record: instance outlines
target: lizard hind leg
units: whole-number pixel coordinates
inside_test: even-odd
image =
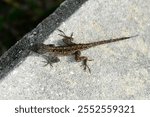
[[[59,29],[57,30],[63,34],[57,34],[63,37],[63,39],[62,39],[65,44],[69,45],[73,45],[76,44],[72,42],[74,38],[73,37],[73,31],[70,36],[68,36],[61,30]]]
[[[86,56],[81,56],[80,57],[81,53],[82,52],[79,51],[75,52],[75,59],[77,62],[81,62],[82,60],[83,64],[82,65],[80,65],[84,67],[84,71],[86,71],[87,68],[88,70],[91,74],[91,71],[88,65],[87,66],[87,61],[91,61],[93,60],[89,60]]]

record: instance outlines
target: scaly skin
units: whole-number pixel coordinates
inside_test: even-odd
[[[65,35],[65,33],[63,31],[59,30],[62,34],[58,34],[63,37],[63,42],[67,45],[61,46],[56,46],[52,44],[47,45],[45,44],[41,44],[43,43],[33,45],[30,49],[33,51],[34,51],[41,54],[48,53],[53,56],[56,56],[53,58],[56,58],[58,63],[59,58],[58,60],[57,56],[62,56],[75,55],[75,60],[78,62],[83,61],[84,70],[86,70],[87,67],[89,71],[90,72],[91,72],[89,67],[87,65],[87,61],[91,61],[92,60],[88,60],[88,58],[84,56],[79,56],[81,55],[81,51],[88,49],[92,47],[93,47],[104,44],[115,42],[124,40],[138,36],[138,35],[127,37],[116,38],[114,39],[104,40],[96,42],[89,43],[83,44],[85,43],[77,44],[72,42],[73,40],[73,32],[70,37]],[[48,63],[50,63],[51,64],[49,60],[48,59]],[[54,60],[53,62],[55,62]]]

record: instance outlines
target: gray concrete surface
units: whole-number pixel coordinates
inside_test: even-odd
[[[38,42],[42,42],[46,44],[53,43],[57,45],[61,44],[61,38],[58,33],[57,29],[61,29],[69,35],[72,32],[74,32],[74,41],[77,43],[84,43],[125,36],[130,36],[138,34],[139,36],[132,39],[114,43],[98,46],[82,52],[82,55],[88,56],[90,59],[94,59],[94,61],[89,61],[88,64],[91,69],[91,74],[88,72],[84,72],[82,67],[80,67],[81,63],[75,62],[73,57],[60,57],[61,62],[53,64],[53,67],[49,66],[43,67],[44,63],[42,62],[45,58],[33,52],[29,52],[29,54],[20,54],[22,55],[15,64],[15,59],[13,55],[13,62],[2,64],[2,61],[7,61],[6,57],[10,56],[9,52],[16,49],[17,44],[1,57],[1,73],[0,88],[0,99],[150,99],[150,33],[150,0],[112,0],[114,1],[106,0],[86,0],[88,1],[80,0],[68,0],[60,6],[55,13],[51,15],[47,18],[32,31],[23,38],[24,41],[28,40],[30,44]],[[61,15],[64,19],[59,21],[59,23],[51,26],[48,25],[54,24],[54,20],[61,18]],[[23,53],[19,49],[17,52]],[[55,19],[55,14],[57,14],[57,18]],[[9,65],[16,64],[12,67]],[[22,41],[17,43],[23,43]],[[5,72],[8,73],[4,75]]]

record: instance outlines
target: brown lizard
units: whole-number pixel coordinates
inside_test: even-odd
[[[92,61],[90,60],[85,56],[81,56],[81,51],[85,50],[98,45],[114,42],[123,40],[135,37],[138,35],[128,37],[124,37],[112,39],[99,41],[97,42],[87,43],[83,44],[85,43],[77,44],[72,42],[74,38],[73,37],[73,32],[70,36],[66,36],[66,35],[62,30],[58,30],[62,33],[60,34],[58,34],[64,38],[62,39],[65,44],[64,46],[56,46],[52,44],[48,44],[48,45],[40,43],[41,44],[36,44],[34,45],[30,48],[31,50],[41,54],[47,53],[53,57],[51,58],[46,58],[47,60],[47,64],[45,65],[49,64],[52,65],[52,63],[58,62],[60,61],[58,57],[58,56],[62,56],[75,55],[75,59],[78,63],[79,62],[83,61],[83,66],[85,71],[87,67],[90,73],[91,71],[87,64],[87,61]]]

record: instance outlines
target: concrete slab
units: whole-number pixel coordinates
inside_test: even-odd
[[[42,22],[32,31],[23,37],[23,39],[15,45],[1,57],[0,62],[1,69],[0,92],[0,99],[150,99],[150,50],[149,46],[150,42],[149,38],[150,36],[150,9],[150,0],[133,0],[135,1],[127,0],[112,0],[114,1],[106,0],[68,0],[61,5],[56,11]],[[91,75],[88,71],[84,72],[82,67],[80,67],[81,63],[75,62],[73,57],[61,57],[59,63],[55,63],[53,67],[49,66],[43,67],[43,57],[33,52],[30,52],[26,49],[30,44],[42,42],[46,44],[50,44],[53,43],[57,45],[62,44],[61,38],[58,33],[57,29],[61,29],[68,35],[72,32],[74,32],[75,43],[81,43],[92,42],[107,39],[134,35],[138,34],[139,36],[132,39],[100,46],[82,52],[82,55],[88,56],[90,59],[94,59],[94,61],[89,61],[88,64],[91,69]]]

